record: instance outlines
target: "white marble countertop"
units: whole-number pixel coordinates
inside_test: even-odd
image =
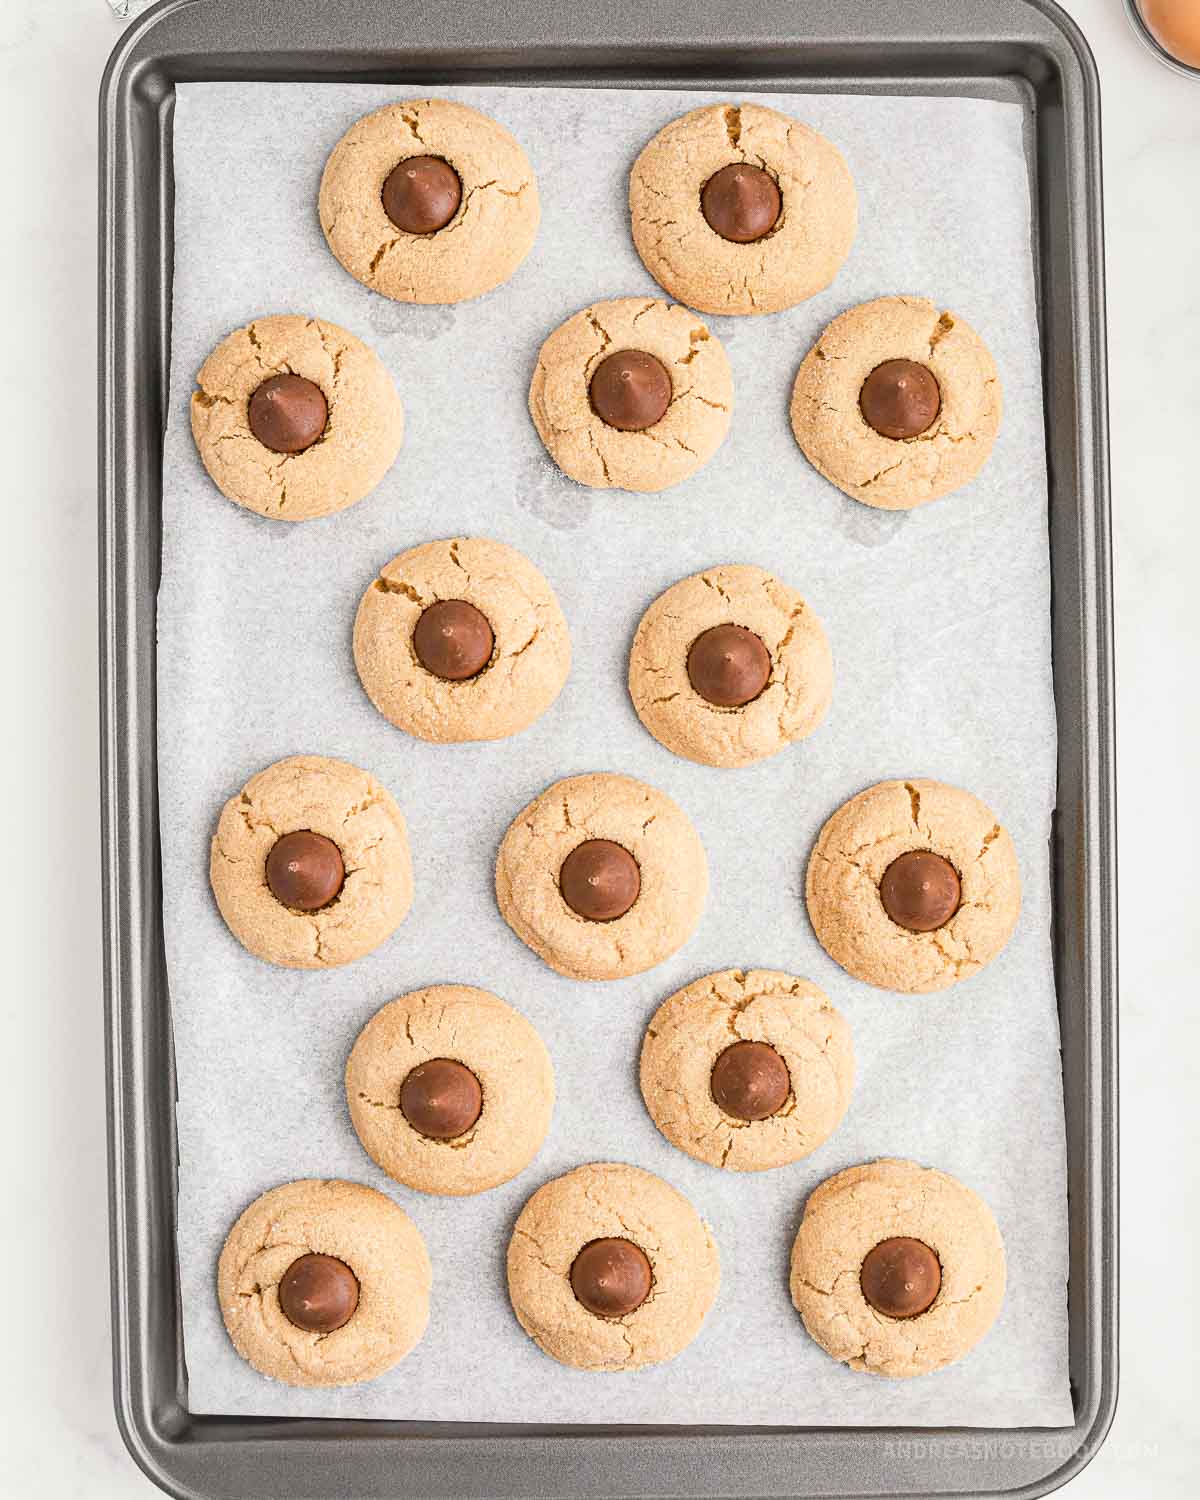
[[[0,11],[0,120],[7,149],[0,245],[10,356],[0,374],[8,576],[0,591],[10,727],[0,739],[1,784],[14,790],[0,863],[9,978],[2,1000],[10,1063],[2,1097],[7,1246],[0,1404],[7,1430],[0,1493],[17,1497],[123,1497],[155,1493],[124,1452],[111,1411],[101,1001],[97,722],[95,453],[96,91],[102,66],[121,29],[102,0],[6,0]],[[1067,0],[1098,58],[1103,85],[1119,716],[1122,1017],[1122,1401],[1109,1442],[1071,1489],[1073,1500],[1191,1497],[1200,1491],[1196,1425],[1197,1278],[1193,1266],[1200,1213],[1197,977],[1200,960],[1194,865],[1200,818],[1188,789],[1198,768],[1200,624],[1195,578],[1200,550],[1200,495],[1194,454],[1200,418],[1200,85],[1163,69],[1132,35],[1121,0]]]

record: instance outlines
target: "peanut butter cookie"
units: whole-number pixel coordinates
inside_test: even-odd
[[[227,336],[202,364],[191,401],[191,428],[203,464],[223,495],[248,509],[275,520],[304,521],[339,511],[363,498],[382,480],[400,450],[404,431],[403,408],[390,376],[376,354],[347,330],[320,319],[289,314],[261,317]]]
[[[569,477],[593,488],[618,488],[638,492],[659,492],[688,478],[709,460],[727,435],[733,399],[732,375],[723,347],[691,311],[662,301],[626,298],[594,304],[571,317],[547,338],[540,351],[529,394],[529,408],[535,426],[551,457]]]
[[[675,1146],[703,1162],[734,1171],[760,1171],[806,1158],[832,1134],[846,1112],[853,1086],[854,1056],[848,1024],[819,988],[805,980],[781,972],[727,970],[700,978],[665,1000],[647,1027],[641,1053],[640,1082],[646,1106],[659,1129]]]
[[[523,149],[504,126],[468,106],[439,99],[412,99],[383,107],[354,122],[334,147],[323,171],[319,194],[319,220],[333,254],[358,281],[390,298],[410,303],[449,304],[480,296],[507,281],[532,249],[541,217],[534,172]]]
[[[650,1172],[622,1164],[600,1163],[580,1167],[544,1185],[528,1200],[514,1227],[507,1254],[508,1287],[514,1311],[523,1329],[544,1352],[564,1364],[595,1371],[634,1370],[675,1358],[697,1335],[720,1287],[719,1253],[707,1226],[684,1196]]]
[[[510,1179],[527,1167],[542,1145],[550,1123],[554,1099],[553,1069],[546,1048],[531,1023],[492,993],[465,985],[438,985],[408,994],[382,1007],[360,1032],[347,1063],[345,1084],[352,1123],[366,1152],[392,1179],[423,1192],[459,1196],[482,1192]]]
[[[815,130],[775,110],[756,105],[713,105],[693,110],[665,126],[640,153],[630,175],[629,202],[634,243],[648,271],[672,297],[703,312],[724,315],[770,313],[791,307],[829,286],[848,254],[857,228],[857,203],[853,181],[840,151]]]
[[[431,1266],[421,1232],[391,1199],[368,1187],[347,1181],[310,1179],[291,1182],[265,1192],[242,1213],[227,1237],[218,1265],[218,1297],[226,1328],[239,1354],[261,1373],[295,1387],[345,1386],[373,1379],[401,1361],[420,1340],[428,1323]]]
[[[923,298],[891,295],[850,308],[830,323],[799,367],[790,404],[794,437],[811,464],[842,491],[867,505],[888,510],[910,509],[949,494],[975,478],[990,454],[1000,426],[1003,398],[996,367],[982,339],[966,322]]]
[[[822,623],[800,595],[760,567],[729,564],[706,570],[672,585],[649,606],[638,627],[630,654],[628,687],[639,717],[653,736],[678,756],[723,768],[750,765],[811,734],[825,717],[832,693],[832,657]]]
[[[700,839],[684,812],[664,793],[631,777],[596,772],[563,780],[550,786],[515,818],[502,841],[496,862],[495,883],[499,909],[513,931],[551,967],[567,977],[592,980],[615,979],[643,972],[672,954],[688,940],[699,920],[708,888],[707,862]]]
[[[901,1160],[881,1160],[843,1170],[819,1185],[808,1198],[791,1255],[791,1296],[809,1334],[832,1356],[859,1371],[896,1378],[914,1377],[945,1367],[966,1355],[988,1332],[1002,1307],[1006,1280],[1005,1253],[999,1230],[985,1202],[950,1175]]]
[[[462,537],[420,545],[394,557],[364,592],[354,625],[354,659],[363,687],[379,711],[396,726],[424,740],[442,742],[500,739],[523,731],[557,699],[570,669],[571,650],[567,624],[552,588],[535,566],[517,550],[491,539]]]
[[[834,813],[822,828],[808,866],[806,887],[808,910],[816,935],[826,951],[854,977],[884,988],[911,993],[940,990],[971,976],[1001,952],[1013,931],[1021,905],[1020,875],[1012,839],[985,804],[966,791],[931,780],[881,782],[854,797]]]
[[[257,957],[286,967],[316,969],[344,964],[365,955],[386,939],[405,918],[412,900],[412,869],[405,820],[394,799],[370,774],[346,762],[318,756],[293,756],[263,769],[224,805],[211,846],[210,882],[222,916],[238,941]]]

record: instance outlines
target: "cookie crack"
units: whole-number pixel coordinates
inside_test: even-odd
[[[508,661],[515,661],[533,646],[539,638],[541,632],[539,627],[536,626],[531,636],[519,647],[514,651],[509,654]]]
[[[928,346],[930,357],[939,342],[956,326],[953,316],[947,312],[942,312],[929,338]]]
[[[412,602],[419,605],[423,605],[423,599],[414,587],[401,579],[390,579],[381,573],[372,586],[376,591],[387,594],[398,594],[407,598]]]
[[[612,486],[612,480],[604,453],[594,433],[589,426],[584,430],[591,447],[599,461],[606,486]]]
[[[545,1258],[545,1253],[541,1244],[534,1236],[520,1226],[516,1226],[513,1231],[514,1237],[518,1237],[532,1247],[530,1258],[540,1265],[547,1271],[556,1276],[561,1276],[565,1274],[561,1268],[550,1264]]]
[[[725,1020],[730,1034],[736,1039],[741,1039],[737,1026],[737,1020],[746,1009],[757,999],[761,998],[761,992],[757,991],[747,994],[745,990],[747,979],[747,972],[738,970],[731,972],[727,977],[743,991],[740,997],[727,996],[721,992],[714,981],[709,983],[707,987],[710,1000],[725,1007],[726,1013]]]
[[[357,1094],[358,1099],[365,1104],[373,1108],[388,1110],[399,1110],[399,1102],[391,1103],[387,1101],[373,1098],[360,1090]]]
[[[214,840],[213,847],[213,851],[217,857],[231,864],[239,864],[249,862],[245,859],[240,859],[229,854],[224,848],[219,841]]]
[[[802,390],[799,395],[815,407],[841,416],[842,407],[834,403],[822,400],[819,396]]]
[[[460,552],[461,538],[455,538],[450,541],[448,548],[448,557],[451,564],[463,574],[469,585],[472,581],[472,576],[469,568],[461,561]]]
[[[947,445],[958,445],[963,443],[976,441],[974,430],[958,434],[950,433],[940,420],[938,425],[932,430],[909,439],[901,439],[906,445],[915,446],[937,442]]]
[[[598,354],[603,354],[610,346],[612,342],[610,336],[600,323],[593,308],[588,307],[585,312],[586,320],[600,338],[601,342]]]
[[[967,948],[967,957],[960,957],[947,951],[943,943],[941,931],[934,931],[930,936],[934,947],[945,963],[951,967],[957,980],[964,977],[964,970],[971,966],[969,972],[973,972],[981,965],[971,956],[969,944],[963,939],[963,946]]]
[[[667,438],[657,436],[651,429],[646,429],[638,435],[661,447],[669,448],[673,445],[693,455],[698,456],[695,450],[674,434]]]
[[[388,241],[384,242],[372,256],[368,264],[368,276],[373,277],[384,258],[401,242],[400,237],[396,237]]]
[[[622,1213],[611,1203],[598,1198],[590,1186],[584,1185],[584,1198],[598,1209],[606,1213],[611,1213],[616,1220],[626,1237],[639,1246],[645,1241],[656,1256],[661,1254],[661,1244],[650,1237],[643,1226],[640,1231],[632,1228]]]
[[[903,458],[883,468],[866,478],[858,481],[858,487],[863,489],[868,488],[876,483],[887,475],[904,466],[908,458]]]
[[[945,1300],[939,1299],[928,1311],[932,1312],[940,1308],[952,1308],[968,1304],[984,1291],[983,1286],[978,1286],[965,1297],[955,1299]]]
[[[887,441],[909,449],[931,444],[939,444],[941,448],[977,442],[975,431],[955,434],[946,429],[943,419],[939,419],[931,430],[913,437]],[[897,469],[905,466],[908,460],[907,454],[895,462],[860,480],[854,481],[860,489],[868,488]],[[939,470],[944,454],[935,449],[935,468]],[[816,402],[820,406],[825,407],[825,403]],[[836,411],[840,408],[827,408]],[[927,477],[924,482],[930,482]]]
[[[238,811],[249,833],[256,833],[259,827],[266,827],[277,839],[281,836],[278,830],[271,821],[260,813],[255,817],[257,810],[251,798],[244,791],[239,799]]]
[[[740,106],[726,106],[723,111],[723,119],[730,146],[736,150],[739,146],[742,128]]]
[[[343,829],[350,819],[382,804],[384,799],[381,791],[370,792],[360,801],[350,805],[343,816],[342,823]],[[377,840],[367,848],[372,847],[381,840]]]
[[[323,945],[324,941],[322,926],[319,920],[315,917],[311,919],[314,938],[314,958],[321,964],[326,963],[326,956]]]
[[[790,622],[783,636],[779,641],[776,650],[776,655],[782,655],[790,645],[795,636],[798,621],[802,618],[805,612],[804,606],[800,606],[790,617]]]
[[[420,132],[419,123],[419,115],[416,109],[407,112],[403,107],[400,111],[402,120],[416,141],[423,145],[427,144]]]
[[[857,1268],[851,1267],[838,1272],[828,1290],[821,1287],[801,1276],[795,1278],[800,1284],[818,1295],[825,1297],[832,1297],[836,1295],[841,1282],[848,1276],[855,1276],[859,1274]]]
[[[282,359],[272,364],[266,361],[262,356],[263,345],[257,333],[257,322],[253,321],[246,326],[247,337],[253,351],[254,361],[265,377],[272,374],[294,373],[286,359]]]
[[[331,342],[326,332],[326,328],[318,320],[310,319],[306,326],[314,328],[323,350],[332,363],[333,373],[331,378],[332,396],[336,396],[342,373],[342,365],[345,353],[345,347],[335,340]],[[323,432],[318,442],[322,441],[325,435]]]
[[[204,409],[209,409],[217,405],[233,405],[237,404],[232,398],[208,392],[200,386],[192,395],[192,402]]]

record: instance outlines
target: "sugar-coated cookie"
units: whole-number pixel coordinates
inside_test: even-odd
[[[457,303],[493,290],[511,277],[533,246],[541,216],[537,185],[527,154],[504,126],[464,104],[429,98],[407,100],[380,108],[355,122],[335,145],[324,168],[319,191],[319,219],[330,249],[347,271],[366,286],[398,301],[429,304]]]
[[[1003,950],[1017,921],[1021,902],[1020,877],[1013,840],[986,805],[969,792],[928,779],[882,782],[853,797],[832,815],[821,830],[808,865],[806,888],[808,910],[816,935],[826,951],[854,977],[884,988],[911,993],[941,990],[977,972]]]
[[[717,1247],[706,1224],[683,1195],[650,1172],[622,1164],[600,1163],[582,1166],[545,1184],[527,1201],[514,1227],[507,1254],[508,1286],[514,1312],[524,1330],[544,1352],[564,1364],[595,1371],[635,1370],[674,1358],[697,1336],[719,1289],[720,1267]]]
[[[294,314],[263,316],[228,335],[204,361],[190,405],[192,433],[206,470],[224,495],[253,512],[275,520],[304,521],[336,512],[362,499],[381,481],[398,454],[404,435],[403,407],[390,376],[375,352],[341,327],[321,319]]]
[[[881,1160],[843,1170],[819,1185],[809,1196],[791,1254],[790,1284],[792,1299],[810,1335],[831,1355],[859,1371],[902,1379],[928,1373],[961,1359],[985,1336],[997,1317],[1004,1298],[1006,1270],[1003,1242],[992,1212],[976,1194],[950,1175],[903,1160]]]
[[[568,627],[553,589],[533,563],[510,546],[487,538],[461,537],[422,544],[399,554],[384,567],[362,595],[354,627],[354,657],[360,680],[373,703],[393,724],[420,739],[441,742],[499,739],[523,731],[557,699],[569,672],[571,655]]]
[[[721,767],[745,766],[771,755],[814,732],[826,715],[832,694],[832,657],[822,623],[798,592],[756,566],[728,564],[704,570],[671,586],[650,605],[638,626],[630,655],[627,685],[644,727],[671,751],[690,760]]]
[[[261,1373],[295,1387],[345,1386],[373,1379],[402,1360],[420,1340],[428,1322],[432,1266],[418,1228],[391,1199],[369,1187],[348,1181],[308,1179],[291,1182],[267,1191],[246,1208],[230,1231],[218,1261],[217,1290],[225,1326],[239,1354]]]
[[[994,361],[979,335],[964,320],[921,297],[889,296],[852,307],[827,326],[800,366],[790,403],[794,437],[811,464],[842,491],[865,504],[884,509],[909,509],[939,498],[967,484],[982,469],[994,445],[1002,415],[1002,390]]]
[[[365,1024],[350,1054],[344,1078],[351,1120],[365,1150],[392,1179],[424,1192],[459,1196],[481,1192],[511,1179],[528,1166],[544,1141],[553,1111],[554,1077],[549,1054],[535,1029],[524,1017],[490,992],[465,985],[439,985],[409,993],[385,1005]]]
[[[853,1087],[854,1057],[849,1025],[817,986],[784,972],[724,970],[696,980],[664,1001],[649,1023],[641,1050],[640,1083],[646,1107],[660,1130],[675,1146],[703,1162],[734,1171],[757,1171],[788,1164],[808,1156],[832,1134],[845,1113]]]
[[[608,980],[640,973],[665,959],[688,941],[699,920],[709,885],[704,847],[689,819],[674,801],[652,786],[623,775],[595,772],[555,782],[516,816],[504,837],[496,860],[495,885],[500,912],[518,937],[559,973],[575,979]]]
[[[286,967],[316,969],[340,965],[365,955],[390,936],[409,911],[413,892],[412,869],[405,819],[391,794],[367,772],[346,762],[320,756],[293,756],[259,771],[223,807],[210,850],[210,881],[221,913],[234,936],[255,956]]]
[[[550,456],[570,478],[591,487],[655,493],[683,481],[707,463],[727,435],[733,400],[732,376],[724,348],[694,314],[681,306],[642,297],[599,302],[572,316],[548,336],[540,350],[529,393],[530,416]]]
[[[672,297],[705,313],[726,314],[771,313],[790,307],[829,286],[845,259],[856,235],[857,205],[854,184],[841,152],[817,131],[778,111],[758,105],[712,105],[693,110],[665,126],[640,153],[630,175],[629,200],[633,241],[648,271]]]

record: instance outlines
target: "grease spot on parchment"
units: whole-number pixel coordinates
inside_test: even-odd
[[[878,547],[890,542],[910,519],[909,511],[888,511],[872,508],[847,498],[842,499],[835,512],[835,523],[840,531],[849,539],[867,547]]]
[[[728,345],[734,342],[746,321],[744,318],[704,314],[702,319],[709,332],[724,345]]]
[[[431,342],[441,338],[452,329],[455,319],[455,308],[442,305],[420,305],[378,299],[372,304],[369,316],[369,323],[374,332],[384,337],[400,335],[418,342]]]
[[[519,507],[551,527],[560,530],[573,530],[585,525],[590,518],[593,498],[590,490],[570,480],[548,459],[525,460],[516,482],[515,499]]]

